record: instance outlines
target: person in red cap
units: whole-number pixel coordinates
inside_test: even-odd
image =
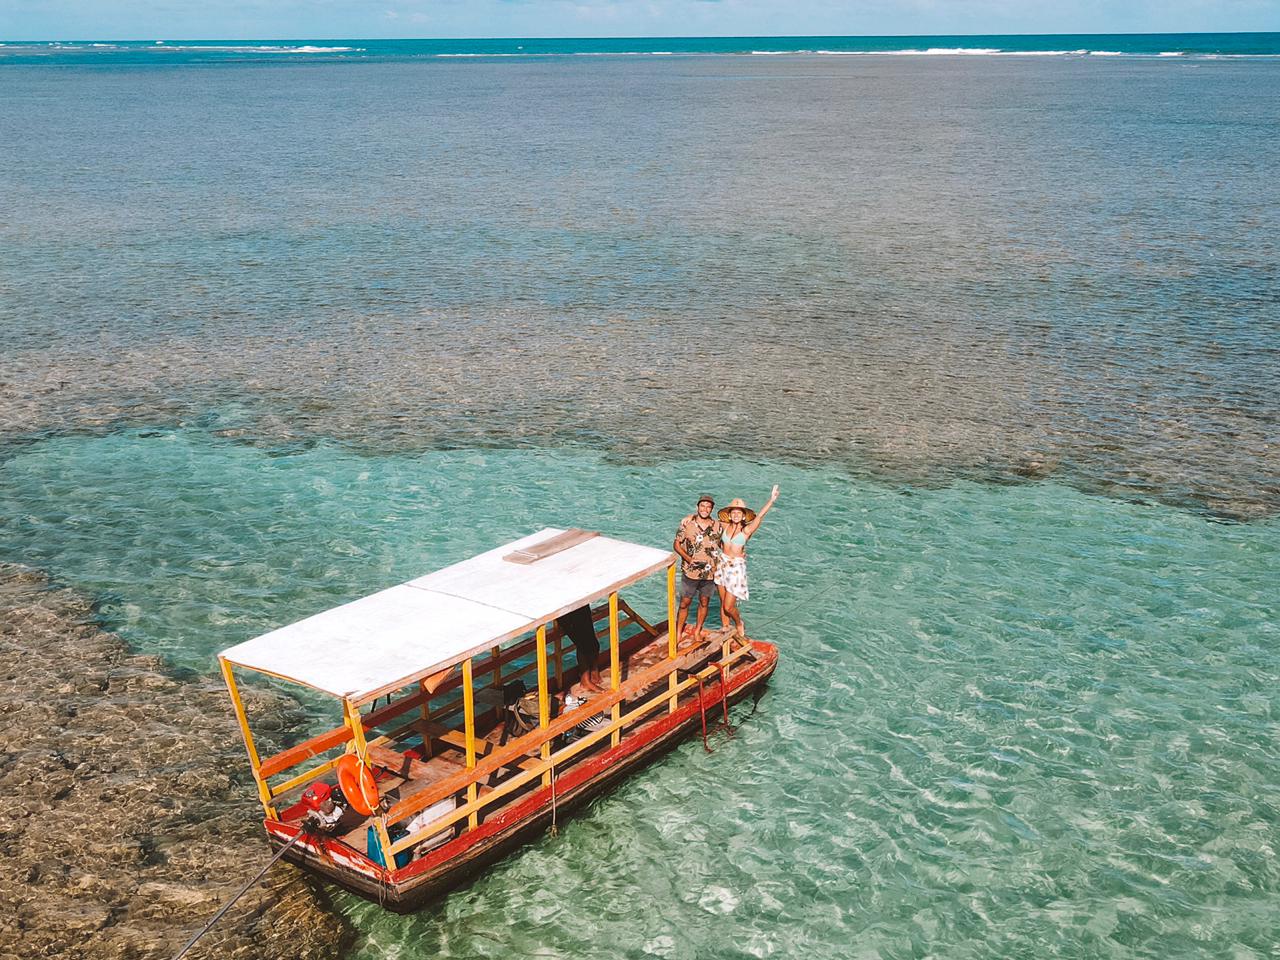
[[[721,546],[722,524],[711,515],[715,500],[709,495],[702,495],[698,500],[696,512],[684,518],[679,525],[673,547],[683,561],[679,592],[680,600],[676,623],[682,637],[702,639],[704,635],[704,624],[709,611],[709,603],[714,589],[715,558]],[[695,626],[691,628],[687,622],[689,609],[695,596],[699,602]]]

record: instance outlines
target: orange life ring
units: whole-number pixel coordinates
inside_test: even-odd
[[[372,815],[379,802],[379,791],[371,768],[361,762],[360,758],[354,753],[349,753],[341,757],[336,767],[339,786],[351,807],[364,816]]]

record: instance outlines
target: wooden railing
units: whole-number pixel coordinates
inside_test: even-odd
[[[335,757],[273,786],[266,784],[270,778],[351,741],[354,734],[349,726],[343,725],[317,735],[262,760],[256,771],[271,800],[330,772],[342,757]],[[462,684],[462,676],[451,676],[433,691],[422,690],[362,715],[362,725],[367,731],[379,727],[417,707],[426,707],[427,711],[391,733],[370,740],[371,745],[380,745],[391,741],[423,719],[448,716],[462,709],[462,695],[432,708],[430,702],[459,689]],[[533,637],[475,664],[475,673],[493,672],[496,679],[501,669],[534,653],[537,639]],[[546,631],[558,679],[563,679],[562,654],[573,646],[557,626]],[[657,636],[657,630],[619,598],[618,605],[625,618],[619,621],[651,637]],[[537,661],[531,661],[506,674],[501,674],[501,681],[505,684],[537,670]],[[609,610],[606,604],[592,610],[592,622],[607,621]],[[608,644],[608,622],[596,630],[598,639]],[[627,639],[634,641],[638,634]]]
[[[729,667],[751,651],[749,643],[743,643],[723,657],[719,667],[712,665],[669,686],[626,714],[619,714],[618,707],[651,687],[656,689],[668,674],[675,675],[710,655],[717,645],[728,641],[723,637],[692,647],[673,660],[666,658],[633,676],[616,690],[590,700],[590,711],[583,709],[569,711],[548,724],[510,742],[477,763],[392,806],[385,815],[385,824],[396,824],[486,778],[503,767],[511,766],[514,758],[536,759],[534,763],[521,763],[522,770],[480,797],[471,798],[453,811],[391,844],[392,855],[448,828],[464,818],[474,823],[483,809],[549,772],[607,737],[612,738],[662,706],[673,704],[680,694],[708,678]],[[538,760],[542,747],[584,721],[610,711],[614,714],[607,724]]]

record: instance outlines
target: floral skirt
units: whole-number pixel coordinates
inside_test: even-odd
[[[714,581],[717,585],[722,587],[736,598],[744,601],[749,599],[749,593],[745,557],[729,557],[721,556],[714,576]]]

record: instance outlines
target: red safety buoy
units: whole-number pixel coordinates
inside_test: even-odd
[[[339,785],[350,806],[362,815],[369,816],[373,814],[379,802],[379,791],[371,768],[362,762],[355,753],[347,753],[339,760],[336,768]]]

